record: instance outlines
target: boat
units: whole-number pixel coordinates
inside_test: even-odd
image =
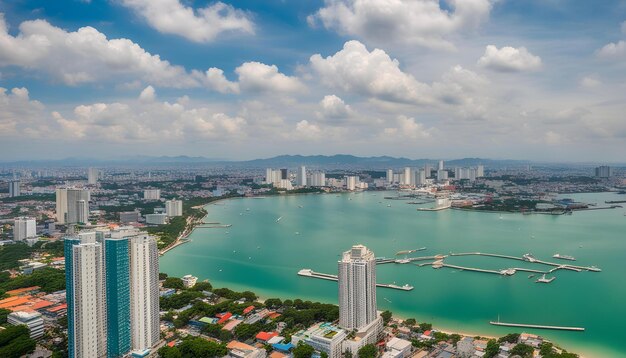
[[[391,204],[388,204],[387,207],[391,207]]]
[[[524,260],[530,262],[536,262],[537,260],[532,254],[528,253],[526,254],[524,254],[523,257]]]
[[[544,274],[543,273],[542,277],[536,280],[536,283],[549,283],[553,281],[556,277],[546,278],[546,275]]]
[[[562,260],[577,261],[575,260],[577,259],[572,256],[567,255],[563,255],[556,253],[558,254],[553,255],[553,258],[562,259]]]
[[[530,279],[536,276],[534,275],[536,274],[530,274],[528,277],[528,279]]]
[[[277,221],[275,222],[279,222],[282,218],[282,216],[281,216],[275,220]]]
[[[298,205],[299,208],[303,208],[303,206],[302,205]]]

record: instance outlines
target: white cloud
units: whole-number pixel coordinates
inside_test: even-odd
[[[391,59],[386,52],[377,48],[370,52],[361,42],[352,40],[345,43],[342,50],[331,56],[324,58],[319,54],[311,56],[310,60],[312,69],[319,75],[322,82],[330,87],[339,88],[345,91],[367,95],[394,102],[411,103],[427,103],[431,102],[428,86],[418,81],[411,75],[403,72],[399,67],[399,61]]]
[[[626,55],[626,41],[619,41],[615,43],[610,43],[599,49],[596,53],[597,56],[603,58],[617,58]]]
[[[594,88],[599,86],[603,83],[602,82],[596,78],[591,76],[585,76],[580,80],[580,84],[582,87],[589,88]]]
[[[0,137],[5,136],[17,136],[26,135],[30,137],[37,137],[46,131],[47,127],[46,123],[38,123],[37,119],[43,117],[45,107],[39,101],[30,100],[27,88],[14,88],[9,92],[4,88],[0,88]]]
[[[223,70],[216,68],[210,68],[205,74],[204,82],[206,86],[218,92],[223,93],[240,93],[239,84],[235,82],[229,81],[224,75]]]
[[[297,77],[291,77],[279,72],[277,66],[273,65],[268,65],[257,62],[246,62],[235,69],[239,79],[239,86],[244,90],[255,92],[263,92],[268,91],[277,92],[294,93],[306,91],[305,87]]]
[[[358,37],[370,43],[381,45],[387,45],[391,42],[403,44],[415,44],[435,48],[454,48],[448,38],[458,32],[474,29],[488,18],[492,5],[492,0],[449,0],[445,2],[454,10],[449,11],[440,7],[440,0],[325,0],[325,6],[306,19],[313,26],[318,20],[328,29],[335,30],[341,34]]]
[[[139,100],[145,102],[151,102],[155,100],[155,90],[152,86],[148,86],[140,93]]]
[[[183,67],[171,65],[168,61],[161,60],[159,56],[148,53],[138,45],[127,39],[109,39],[93,27],[83,27],[74,32],[69,32],[54,26],[43,20],[25,21],[19,26],[20,32],[16,37],[9,34],[4,15],[0,13],[0,66],[17,66],[25,69],[41,71],[68,85],[73,85],[103,81],[115,76],[128,80],[126,76],[132,76],[156,85],[170,87],[192,87],[200,84],[187,73]]]
[[[321,128],[317,124],[311,123],[307,120],[301,120],[296,124],[295,133],[299,139],[319,139],[322,132]]]
[[[541,58],[532,54],[524,47],[517,48],[506,46],[499,49],[493,45],[488,45],[483,56],[478,61],[478,65],[495,71],[504,72],[517,72],[538,70],[542,64]]]
[[[335,95],[326,95],[319,103],[321,110],[318,114],[318,117],[339,119],[353,116],[355,113],[353,109],[348,105],[339,97]]]
[[[406,115],[401,115],[396,118],[394,127],[390,127],[384,128],[383,132],[383,136],[388,138],[395,139],[403,138],[412,139],[425,139],[431,136],[431,130],[426,129],[423,124],[416,122],[414,118],[405,116]]]
[[[173,34],[181,36],[195,42],[206,42],[213,41],[220,33],[232,31],[254,34],[254,26],[249,14],[232,6],[219,1],[199,9],[194,9],[183,4],[178,0],[121,0],[122,5],[131,9],[138,15],[144,18],[150,26],[162,33]]]

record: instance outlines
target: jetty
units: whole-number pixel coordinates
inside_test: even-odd
[[[227,228],[232,227],[232,224],[203,224],[196,226],[196,228]]]
[[[316,272],[310,269],[301,269],[297,274],[304,277],[308,277],[320,279],[332,281],[338,281],[338,276],[336,275],[329,274]],[[379,287],[400,290],[405,291],[409,291],[414,289],[414,287],[407,284],[401,286],[393,284],[388,284],[376,283],[376,286]]]
[[[487,253],[475,252],[471,252],[467,253],[450,253],[450,256],[484,256],[502,258],[540,264],[552,266],[557,268],[548,272],[552,272],[558,269],[565,269],[579,272],[584,271],[601,272],[601,269],[594,266],[589,266],[589,267],[567,264],[544,261],[536,258],[530,254],[526,254],[520,257],[505,255]]]
[[[508,323],[497,321],[492,321],[488,322],[492,325],[511,327],[529,328],[542,329],[554,330],[577,331],[585,331],[585,328],[577,327],[554,326],[546,325],[524,324],[512,323]]]

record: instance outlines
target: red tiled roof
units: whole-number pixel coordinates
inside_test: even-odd
[[[246,314],[250,312],[255,309],[255,306],[249,306],[243,310],[243,314]]]
[[[278,336],[278,333],[274,332],[261,332],[256,335],[256,339],[263,341],[267,341],[272,338]]]

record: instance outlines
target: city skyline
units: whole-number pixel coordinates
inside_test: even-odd
[[[22,3],[0,3],[0,111],[0,161],[83,156],[160,155],[198,155],[239,160],[283,154],[286,147],[297,147],[299,153],[413,156],[454,158],[468,156],[553,161],[622,161],[626,128],[621,118],[626,104],[618,93],[623,93],[626,27],[623,1],[606,1],[601,3],[550,1],[524,2],[477,0],[471,2],[405,1],[389,2],[388,13],[381,11],[384,1],[332,0],[298,3],[246,1],[190,4],[176,0],[149,1]]]

